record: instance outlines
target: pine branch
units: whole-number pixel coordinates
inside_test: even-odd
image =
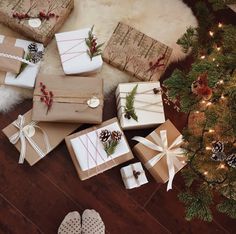
[[[135,96],[137,92],[138,85],[138,83],[126,97],[125,116],[126,114],[127,118],[129,116],[135,120],[136,121],[138,121],[138,116],[137,116],[135,111],[134,102]]]

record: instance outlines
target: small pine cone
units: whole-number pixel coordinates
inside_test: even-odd
[[[111,133],[111,137],[113,141],[119,142],[121,140],[122,134],[120,131],[114,131]]]
[[[236,168],[236,153],[231,154],[229,157],[228,157],[226,161],[227,161],[227,164],[231,167]]]
[[[100,138],[101,142],[105,142],[104,143],[108,141],[109,140],[111,136],[111,132],[106,129],[104,130],[102,130],[99,136],[99,140]]]
[[[212,144],[212,148],[213,146],[212,151],[214,153],[223,152],[224,150],[224,143],[220,141],[214,141]]]
[[[30,53],[30,57],[29,61],[35,64],[39,62],[41,59],[42,58],[38,56],[38,53]]]
[[[39,51],[38,50],[37,55],[41,60],[43,58],[44,54],[44,52],[43,51]]]
[[[38,47],[36,43],[32,42],[34,43],[31,43],[28,47],[28,49],[30,53],[34,53],[38,51]]]

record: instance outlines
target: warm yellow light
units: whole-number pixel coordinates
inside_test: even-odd
[[[212,148],[208,146],[204,149],[209,150],[213,149]]]
[[[219,167],[220,169],[224,169],[225,167],[225,165],[224,164],[220,164]]]
[[[213,103],[209,102],[205,105],[208,106],[213,105],[211,104]]]
[[[213,58],[212,61],[215,61],[217,59]]]
[[[203,104],[205,104],[207,102],[203,100],[203,101],[200,102]]]
[[[206,171],[205,170],[204,175],[207,175],[209,173]]]
[[[218,47],[216,48],[218,52],[219,51],[221,50],[221,47]]]
[[[199,58],[204,59],[207,57],[204,55],[203,55]]]
[[[218,25],[219,28],[222,28],[223,26],[223,24],[219,22]]]
[[[215,65],[218,67],[219,67],[219,64]]]
[[[196,114],[200,113],[198,112],[200,111],[195,111]]]
[[[214,36],[214,32],[210,31],[209,30],[209,34],[212,38]]]
[[[216,131],[213,129],[209,129],[209,133],[212,133]]]
[[[217,83],[222,84],[225,82],[223,80],[218,80],[220,81]]]
[[[221,98],[221,99],[225,99],[225,97],[222,93]]]

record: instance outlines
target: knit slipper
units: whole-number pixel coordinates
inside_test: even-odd
[[[65,217],[60,226],[58,230],[58,234],[80,234],[81,232],[81,219],[80,215],[77,211],[73,211],[73,212],[68,213]]]
[[[90,210],[88,209],[84,211],[82,217],[82,234],[104,234],[105,232],[105,226],[99,214],[94,210]]]

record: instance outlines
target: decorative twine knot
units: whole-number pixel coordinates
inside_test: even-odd
[[[133,174],[136,180],[137,178],[138,180],[139,175],[140,177],[141,172],[139,171],[133,170]]]

